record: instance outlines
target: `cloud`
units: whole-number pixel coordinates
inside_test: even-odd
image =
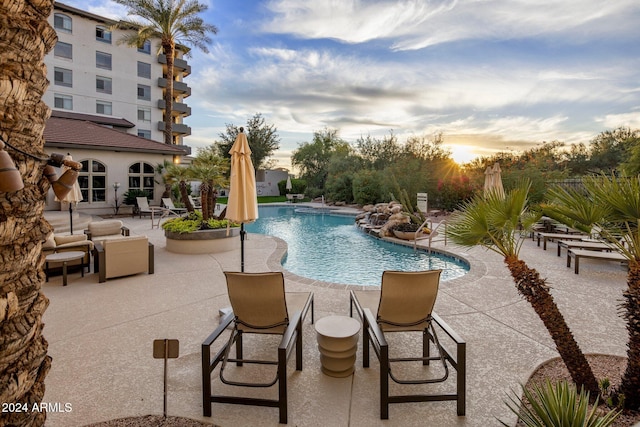
[[[346,43],[360,43],[376,40],[389,40],[392,50],[413,50],[453,41],[473,39],[513,39],[529,37],[545,37],[550,34],[567,34],[576,43],[624,33],[635,28],[639,9],[636,0],[621,0],[603,3],[595,0],[543,0],[535,2],[494,0],[485,1],[469,0],[378,0],[374,1],[356,0],[336,0],[319,2],[315,0],[272,0],[265,6],[275,15],[263,25],[263,31],[281,34],[292,34],[303,39],[334,39]],[[577,28],[584,28],[583,32],[572,32]]]

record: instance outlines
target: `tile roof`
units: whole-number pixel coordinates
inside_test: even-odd
[[[55,117],[73,119],[80,120],[84,120],[99,124],[106,125],[111,125],[119,127],[129,128],[133,128],[135,125],[129,121],[123,118],[119,118],[110,116],[102,116],[80,113],[65,111],[56,110],[52,110],[51,116]]]
[[[81,148],[99,150],[156,153],[161,154],[185,155],[188,147],[169,145],[129,134],[87,121],[57,117],[52,116],[47,122],[44,133],[45,145],[50,147]]]

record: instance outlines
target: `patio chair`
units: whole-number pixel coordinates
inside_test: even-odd
[[[143,215],[150,214],[151,218],[151,228],[158,227],[159,229],[162,220],[167,218],[171,216],[177,217],[181,216],[178,213],[170,209],[158,206],[149,206],[148,201],[146,197],[137,197],[137,206],[138,204],[140,219]]]
[[[162,198],[162,203],[164,207],[177,214],[180,215],[186,212],[188,210],[185,208],[181,208],[175,207],[175,206],[171,198]]]
[[[296,370],[302,370],[302,322],[311,308],[311,323],[313,323],[313,294],[309,292],[284,293],[284,277],[281,272],[249,273],[225,272],[229,297],[232,309],[222,320],[219,327],[202,343],[203,416],[212,416],[212,402],[275,407],[279,407],[279,422],[287,424],[287,361],[295,346]],[[278,383],[278,399],[271,399],[212,394],[211,374],[220,363],[219,376],[222,383],[231,386],[268,388]],[[268,349],[259,345],[253,352],[258,353],[256,357],[249,358],[244,356],[243,342],[245,334],[274,334],[282,336],[276,351],[275,347]],[[277,368],[273,379],[262,379],[263,371],[255,371],[248,367],[240,368],[244,365],[273,366]],[[211,359],[211,348],[224,331],[230,327],[231,331],[226,342]],[[271,350],[277,357],[264,360],[255,358]],[[235,343],[235,358],[230,354]]]
[[[413,272],[385,271],[382,276],[382,284],[381,291],[350,291],[350,312],[352,317],[354,306],[363,323],[363,367],[369,368],[369,343],[373,348],[380,363],[380,419],[389,419],[389,404],[396,403],[457,400],[457,415],[465,415],[466,403],[465,397],[466,383],[466,343],[438,316],[432,311],[437,295],[441,270]],[[411,350],[403,346],[416,341],[409,338],[402,340],[390,337],[389,333],[416,333],[422,333],[422,348],[420,357],[414,354],[406,357]],[[455,387],[438,387],[439,394],[418,394],[417,385],[444,383],[449,377],[449,365],[456,370]],[[416,394],[390,395],[389,379],[400,385],[396,387],[410,388]],[[435,330],[445,332],[447,339],[455,344],[455,354],[451,354],[441,343]],[[431,356],[431,346],[435,347],[437,355]],[[393,348],[392,342],[404,343]],[[430,361],[439,361],[434,365],[430,366]],[[455,388],[454,392],[448,390]]]

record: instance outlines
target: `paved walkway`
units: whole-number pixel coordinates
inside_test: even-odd
[[[168,338],[180,340],[180,358],[168,361],[168,414],[213,422],[221,426],[274,426],[278,424],[277,408],[213,404],[213,418],[202,418],[200,367],[200,344],[218,323],[218,309],[228,306],[223,270],[239,271],[239,251],[208,255],[179,255],[166,252],[162,231],[150,228],[150,219],[124,219],[132,234],[147,235],[155,247],[155,274],[115,279],[99,284],[96,274],[69,274],[69,286],[62,288],[60,277],[54,277],[43,288],[51,303],[44,317],[44,331],[54,363],[46,381],[45,402],[71,403],[72,412],[48,413],[47,427],[71,427],[128,416],[163,413],[163,362],[152,358],[152,340]],[[466,258],[473,268],[465,277],[442,283],[435,310],[467,341],[467,417],[456,417],[455,402],[396,404],[390,406],[390,420],[379,420],[377,361],[364,370],[359,347],[355,375],[341,379],[327,377],[320,372],[314,329],[308,322],[304,325],[304,370],[298,373],[289,365],[289,426],[481,426],[498,425],[496,418],[515,423],[515,419],[504,403],[506,393],[522,384],[539,364],[557,355],[550,337],[531,308],[519,296],[500,256],[480,248],[466,250],[439,242],[434,246]],[[545,252],[529,239],[522,249],[521,257],[548,279],[558,303],[584,352],[625,355],[627,338],[623,320],[616,313],[626,281],[626,270],[618,264],[584,260],[579,275],[566,267],[565,254],[558,259],[554,243]],[[349,315],[348,286],[322,283],[286,273],[287,290],[310,290],[315,293],[316,319],[333,314]],[[246,272],[281,270],[280,261],[286,250],[283,240],[251,234],[246,242]]]

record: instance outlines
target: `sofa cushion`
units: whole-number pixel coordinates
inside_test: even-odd
[[[47,240],[43,243],[42,248],[43,249],[54,249],[56,245],[56,244],[53,232],[47,237]]]
[[[123,224],[121,220],[107,220],[103,221],[92,222],[88,224],[88,229],[91,234],[92,238],[97,237],[111,235],[120,235]]]
[[[74,243],[78,242],[85,241],[87,240],[87,236],[84,234],[78,234],[76,235],[55,235],[54,238],[56,246],[70,243]]]

